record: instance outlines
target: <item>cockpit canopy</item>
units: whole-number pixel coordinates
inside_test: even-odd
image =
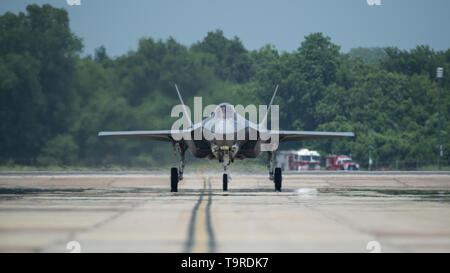
[[[234,117],[235,111],[234,106],[228,103],[223,103],[219,105],[218,105],[215,111],[214,116],[215,118],[222,119],[233,119]]]

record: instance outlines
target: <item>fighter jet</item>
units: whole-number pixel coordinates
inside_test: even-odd
[[[186,128],[175,130],[115,131],[100,131],[97,136],[107,136],[125,138],[137,138],[169,142],[173,144],[174,149],[179,156],[179,168],[171,167],[171,177],[170,182],[171,192],[178,192],[178,182],[183,179],[183,172],[185,164],[185,153],[188,149],[195,158],[206,158],[216,160],[223,164],[223,192],[228,190],[229,175],[226,168],[236,160],[259,157],[263,152],[262,148],[272,143],[274,139],[278,141],[268,149],[268,161],[269,179],[274,182],[275,191],[281,191],[282,185],[282,169],[274,166],[274,158],[280,142],[349,137],[355,136],[353,132],[294,131],[268,129],[265,125],[267,117],[278,89],[277,84],[263,119],[258,124],[246,119],[236,111],[235,107],[228,103],[220,103],[210,115],[202,121],[194,124],[184,103],[177,85],[174,85],[188,122]]]

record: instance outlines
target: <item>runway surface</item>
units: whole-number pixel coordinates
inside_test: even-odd
[[[0,252],[70,252],[66,247],[79,246],[82,252],[368,252],[372,251],[391,252],[450,252],[450,174],[405,174],[371,175],[366,173],[356,174],[292,174],[283,176],[283,192],[274,192],[273,184],[266,175],[232,174],[228,192],[222,192],[222,176],[215,173],[204,173],[188,174],[180,184],[178,193],[169,193],[169,175],[147,174],[79,174],[75,172],[70,174],[56,174],[48,173],[39,175],[27,173],[0,175]]]

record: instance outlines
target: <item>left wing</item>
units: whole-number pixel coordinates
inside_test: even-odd
[[[175,141],[172,137],[172,131],[170,130],[153,130],[149,131],[103,131],[98,133],[98,136],[108,136],[126,138],[140,138],[154,140],[170,142],[174,142]]]
[[[279,142],[294,141],[302,140],[321,139],[339,138],[344,137],[353,137],[355,133],[351,132],[331,132],[309,131],[277,131],[271,130],[270,133],[271,136],[277,134],[278,134],[279,138]]]
[[[304,140],[319,139],[325,139],[347,137],[353,137],[355,133],[351,132],[331,132],[309,131],[289,131],[269,130],[265,130],[259,131],[261,135],[265,135],[266,140],[262,142],[269,142],[273,135],[278,135],[279,139],[279,142],[294,141]],[[269,104],[266,114],[262,122],[257,126],[259,127],[263,126],[263,128],[265,127],[264,122],[266,121],[267,117],[272,105],[273,101],[278,89],[278,85],[277,85],[274,92]]]

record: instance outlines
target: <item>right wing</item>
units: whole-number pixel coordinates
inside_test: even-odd
[[[179,134],[179,131],[163,130],[153,130],[149,131],[103,131],[98,133],[98,136],[107,136],[125,138],[140,138],[145,139],[162,141],[171,142],[175,142],[177,141],[172,138],[173,134],[171,133],[178,134]]]
[[[184,110],[185,116],[188,120],[191,128],[183,130],[177,131],[179,130],[161,130],[139,131],[102,131],[98,133],[98,136],[107,136],[125,138],[138,138],[170,142],[179,142],[183,140],[183,137],[189,137],[190,140],[193,128],[196,128],[189,117],[189,113],[187,110],[177,85],[175,83],[175,87]],[[197,126],[202,126],[200,122]]]

